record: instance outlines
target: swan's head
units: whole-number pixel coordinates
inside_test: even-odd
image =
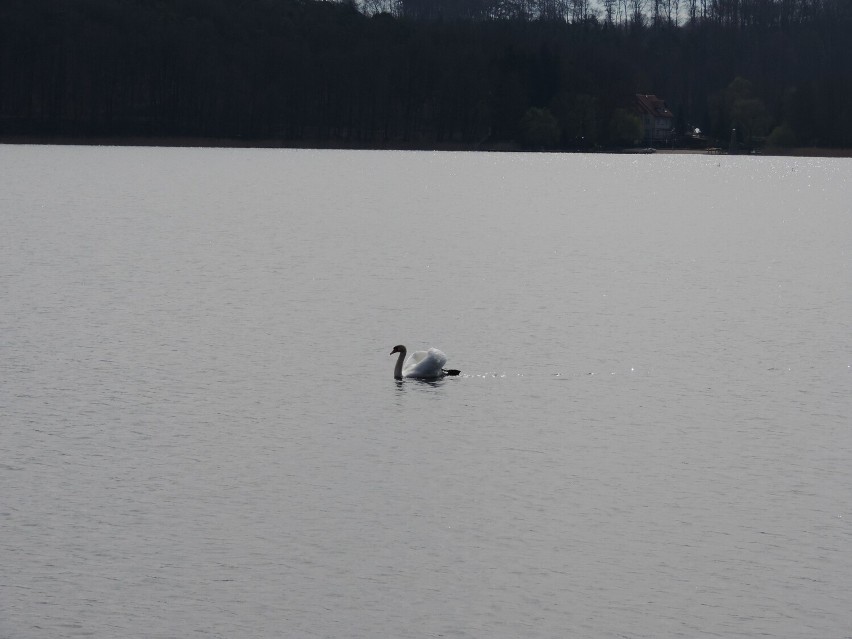
[[[390,355],[394,355],[392,354],[397,353],[405,352],[406,350],[405,346],[401,345],[395,345],[390,353]]]

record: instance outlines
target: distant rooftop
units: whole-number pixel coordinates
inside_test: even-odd
[[[673,118],[673,114],[668,108],[663,100],[652,94],[636,94],[637,101],[641,110],[653,116]]]

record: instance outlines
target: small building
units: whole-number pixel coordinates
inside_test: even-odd
[[[665,143],[669,142],[674,136],[674,115],[662,99],[650,94],[636,94],[636,107],[644,128],[644,139],[646,144]]]

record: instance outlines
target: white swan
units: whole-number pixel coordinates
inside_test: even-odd
[[[425,351],[415,351],[405,362],[407,350],[404,345],[396,345],[390,354],[399,353],[394,372],[394,378],[398,380],[405,378],[436,379],[446,376],[454,376],[459,375],[460,371],[453,369],[443,369],[448,357],[441,351],[435,348],[430,348]]]

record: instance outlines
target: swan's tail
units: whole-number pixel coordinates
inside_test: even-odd
[[[447,376],[456,376],[460,375],[461,371],[456,369],[442,369],[442,372]]]

